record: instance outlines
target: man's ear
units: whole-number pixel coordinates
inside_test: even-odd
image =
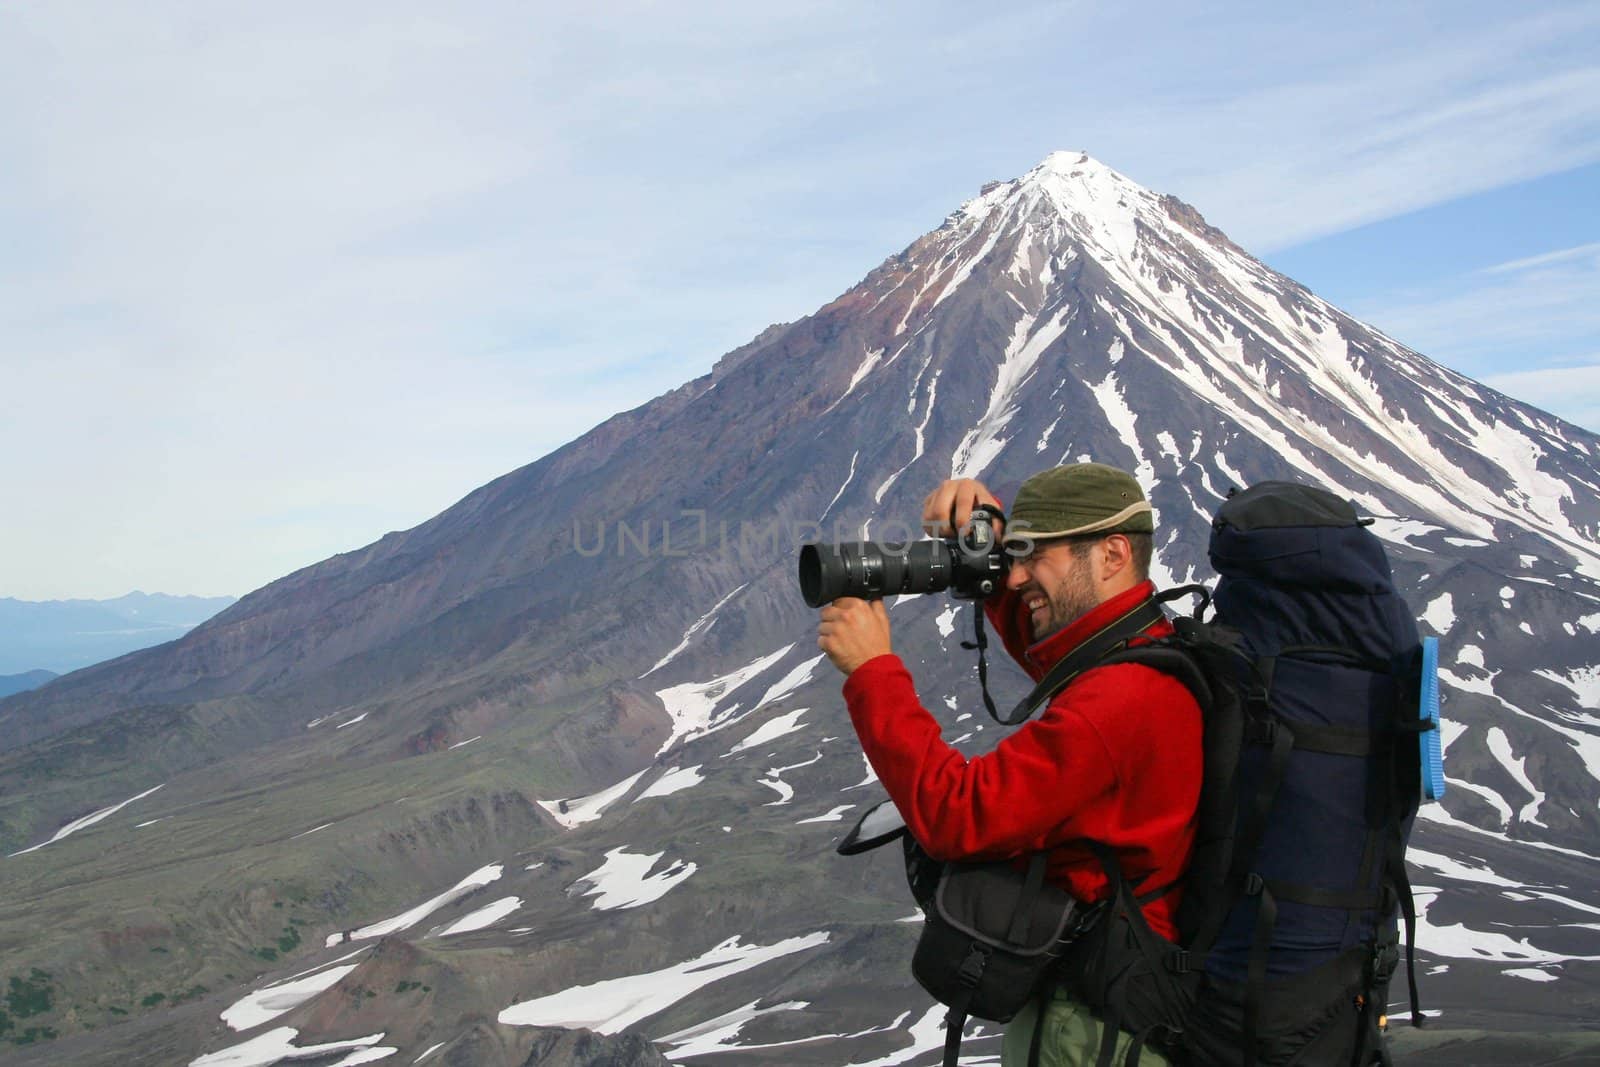
[[[1099,577],[1103,581],[1111,581],[1124,572],[1132,565],[1132,544],[1125,535],[1120,533],[1112,533],[1100,541],[1102,551]]]

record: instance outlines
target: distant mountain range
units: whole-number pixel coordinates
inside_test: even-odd
[[[980,477],[1005,501],[1031,472],[1087,457],[1135,470],[1156,508],[1158,583],[1214,579],[1206,554],[1211,515],[1231,487],[1284,478],[1334,488],[1372,518],[1424,633],[1440,637],[1449,793],[1422,808],[1408,858],[1417,902],[1417,964],[1431,1027],[1396,1033],[1397,1059],[1409,1067],[1600,1063],[1600,437],[1455,374],[1347,315],[1251,257],[1189,207],[1078,153],[1056,153],[1021,178],[992,185],[814,315],[766,331],[699,378],[474,491],[428,522],[284,576],[176,640],[0,701],[0,1014],[0,1063],[45,1067],[391,1062],[441,1067],[659,1067],[660,1053],[684,1067],[937,1067],[944,1013],[909,977],[917,925],[896,850],[843,859],[833,844],[880,791],[856,743],[794,578],[798,540],[907,537],[927,491],[952,474]],[[969,755],[994,747],[998,734],[978,702],[967,611],[941,595],[892,601],[895,645],[952,743]],[[1027,679],[999,654],[989,683],[1004,707],[1028,690]],[[998,1029],[971,1024],[967,1062],[994,1062]]]
[[[235,602],[233,597],[178,596],[137,591],[109,600],[76,599],[52,601],[29,601],[0,597],[0,676],[43,670],[60,674],[176,639]],[[29,687],[5,690],[0,679],[0,697]]]
[[[0,697],[34,689],[59,676],[56,672],[45,670],[31,670],[20,674],[0,675]]]

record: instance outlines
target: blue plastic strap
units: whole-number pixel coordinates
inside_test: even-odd
[[[1438,668],[1439,651],[1438,638],[1423,637],[1420,703],[1420,717],[1433,726],[1420,734],[1419,743],[1423,799],[1436,802],[1445,795],[1446,785],[1443,767],[1442,741],[1440,728]]]

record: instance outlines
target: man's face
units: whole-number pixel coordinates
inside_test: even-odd
[[[1030,621],[1035,642],[1061,629],[1098,606],[1099,599],[1093,579],[1092,569],[1098,545],[1091,545],[1085,550],[1065,540],[1039,541],[1027,556],[1013,559],[1007,578],[1007,587],[1019,593],[1030,612]]]

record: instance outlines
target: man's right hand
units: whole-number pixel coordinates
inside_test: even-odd
[[[974,507],[981,504],[1000,509],[1000,503],[983,484],[974,479],[951,479],[944,482],[924,500],[922,522],[924,529],[934,536],[950,537],[966,527],[970,520]],[[997,522],[997,534],[1004,526]]]

